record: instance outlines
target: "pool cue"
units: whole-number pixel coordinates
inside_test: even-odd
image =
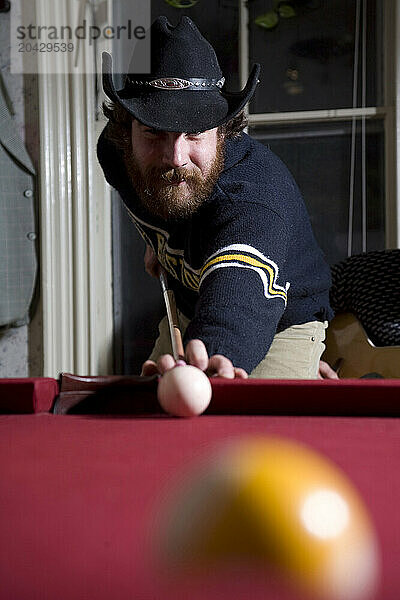
[[[159,274],[159,278],[167,312],[168,321],[172,348],[172,353],[175,361],[181,360],[185,360],[185,356],[179,324],[174,295],[172,290],[168,289],[167,278],[164,270],[160,265]]]

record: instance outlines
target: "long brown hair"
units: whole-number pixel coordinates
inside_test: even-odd
[[[109,121],[109,125],[107,129],[107,138],[125,155],[131,148],[131,133],[132,115],[124,108],[120,105],[109,101],[103,103],[103,110],[104,114]],[[219,134],[225,138],[230,139],[239,137],[244,128],[247,126],[247,119],[243,110],[239,114],[223,125],[219,127]]]

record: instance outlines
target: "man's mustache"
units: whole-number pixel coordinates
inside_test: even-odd
[[[172,184],[179,183],[183,181],[190,182],[196,179],[196,175],[194,171],[190,169],[182,168],[174,168],[166,171],[158,169],[157,170],[153,169],[147,175],[151,177],[151,180],[155,180],[160,179],[165,182]]]

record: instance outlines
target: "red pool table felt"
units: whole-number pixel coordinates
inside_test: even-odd
[[[274,588],[255,578],[245,579],[243,585],[233,577],[219,581],[191,582],[179,588],[160,579],[152,567],[151,557],[146,548],[162,498],[193,462],[211,451],[215,444],[223,440],[249,435],[277,435],[304,442],[333,460],[352,480],[364,498],[376,527],[382,550],[382,580],[377,600],[397,600],[400,592],[400,430],[399,421],[393,418],[355,417],[208,415],[186,421],[158,415],[128,417],[62,416],[45,414],[0,415],[0,477],[1,485],[0,536],[0,580],[2,600],[109,600],[202,598],[284,600],[297,597],[274,592]]]

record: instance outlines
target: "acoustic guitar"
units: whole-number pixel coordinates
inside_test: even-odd
[[[400,378],[400,346],[377,346],[372,343],[363,327],[356,317],[350,313],[338,313],[329,325],[325,341],[326,347],[322,359],[330,364],[337,372],[340,378],[382,377],[387,378]]]

